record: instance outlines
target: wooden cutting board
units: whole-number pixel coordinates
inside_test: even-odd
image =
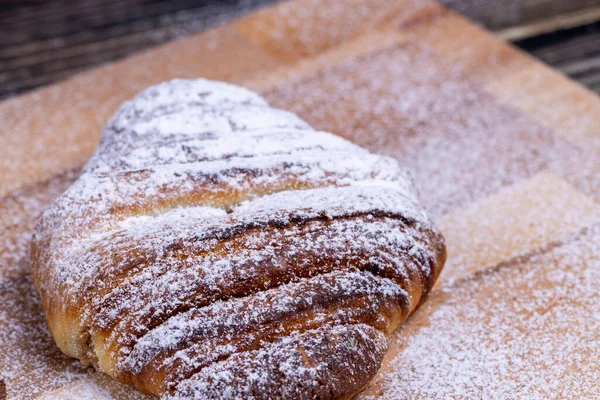
[[[391,349],[377,377],[362,394],[362,398],[596,398],[600,392],[600,112],[600,98],[434,2],[425,0],[291,0],[216,29],[164,45],[123,61],[87,72],[67,81],[0,103],[0,344],[0,368],[9,398],[72,399],[135,399],[147,397],[61,355],[49,336],[28,272],[27,248],[33,224],[46,205],[66,188],[96,146],[101,127],[122,101],[151,84],[177,77],[204,77],[237,83],[262,92],[273,105],[296,112],[317,128],[332,131],[372,150],[394,156],[413,171],[423,199],[447,238],[449,261],[430,300],[393,336]]]

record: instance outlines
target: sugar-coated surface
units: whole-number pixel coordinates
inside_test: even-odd
[[[4,103],[0,113],[5,134],[0,136],[3,194],[79,164],[96,147],[98,128],[126,97],[157,80],[183,75],[244,82],[254,70],[269,75],[279,58],[323,55],[326,63],[308,75],[291,70],[296,85],[285,82],[266,96],[272,105],[297,113],[317,129],[329,130],[369,149],[395,157],[415,173],[415,183],[433,216],[444,218],[443,231],[449,239],[449,262],[440,280],[443,291],[433,295],[397,335],[383,372],[387,379],[368,388],[369,397],[378,392],[383,399],[430,398],[483,398],[512,399],[525,392],[527,398],[596,398],[599,392],[597,354],[582,355],[586,349],[595,351],[599,303],[596,283],[600,243],[586,234],[574,242],[553,242],[596,221],[589,213],[590,201],[600,201],[600,167],[597,137],[598,101],[552,71],[517,53],[487,34],[439,8],[437,17],[421,10],[428,1],[352,0],[352,6],[341,7],[338,0],[295,0],[265,13],[266,17],[253,18],[242,36],[237,26],[184,40],[14,101]],[[26,253],[33,225],[44,208],[73,181],[59,179],[0,199],[0,372],[5,378],[9,399],[29,399],[58,390],[54,398],[79,398],[76,394],[82,387],[96,399],[109,395],[118,400],[148,398],[138,391],[84,367],[60,354],[48,332],[36,292],[28,275],[29,262]],[[390,28],[400,36],[399,44],[374,52],[369,38],[361,43],[359,55],[344,51],[333,63],[325,52],[375,26],[384,38]],[[146,156],[143,147],[123,150],[132,169],[143,167]],[[501,261],[504,266],[472,279],[463,279],[446,288],[450,277],[467,276],[492,266],[479,260]],[[538,186],[540,170],[562,183],[548,182],[549,191]],[[524,252],[540,253],[535,258],[504,262]],[[183,148],[172,160],[190,162]],[[588,140],[573,141],[574,134],[588,131]],[[258,33],[256,43],[248,43],[245,36],[252,31]],[[554,279],[535,279],[536,272],[548,276],[553,271]],[[178,126],[183,134],[197,121]],[[548,256],[545,244],[557,244]],[[564,299],[571,294],[581,296],[578,301]],[[166,147],[170,138],[156,137]],[[267,152],[280,152],[277,142]],[[469,248],[464,253],[453,242]],[[341,58],[353,60],[337,66]],[[169,116],[159,117],[168,126]],[[430,325],[428,313],[436,313]],[[141,122],[139,129],[152,129]],[[497,207],[499,200],[510,207]]]
[[[331,133],[318,132],[293,114],[269,107],[263,98],[245,89],[224,83],[200,80],[176,80],[151,87],[123,105],[105,127],[99,147],[75,183],[45,211],[35,232],[32,249],[33,276],[54,335],[64,351],[120,380],[152,393],[177,396],[212,397],[223,391],[242,398],[269,398],[275,384],[283,397],[349,396],[367,383],[379,368],[386,345],[384,335],[392,332],[424,298],[436,280],[445,257],[443,241],[418,203],[408,176],[392,158],[375,155]]]
[[[539,399],[558,398],[597,399],[600,388],[596,356],[600,351],[600,315],[598,308],[600,301],[600,225],[596,225],[548,250],[447,287],[435,293],[424,307],[396,336],[397,356],[389,361],[385,372],[371,393],[360,398],[365,400],[378,398],[377,391],[385,391],[385,398],[396,399],[412,398],[449,399],[505,399],[514,398]]]

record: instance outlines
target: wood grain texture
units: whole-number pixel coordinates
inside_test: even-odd
[[[600,6],[600,0],[575,0],[571,1],[557,0],[513,0],[497,1],[475,0],[443,0],[442,2],[449,7],[458,12],[465,15],[483,25],[488,29],[495,31],[503,30],[512,27],[530,24],[538,21],[545,20],[578,11]]]
[[[530,38],[538,37],[543,39],[546,34],[557,32],[563,33],[567,30],[584,26],[588,24],[592,24],[600,19],[600,7],[594,7],[575,11],[570,13],[564,14],[546,19],[533,21],[527,24],[508,28],[495,32],[498,36],[508,41],[518,41]]]
[[[600,21],[583,26],[545,35],[539,37],[523,40],[516,43],[519,47],[530,52],[536,57],[558,69],[573,79],[595,91],[600,93]]]
[[[28,272],[27,246],[36,217],[72,180],[97,143],[101,127],[122,101],[149,85],[172,78],[201,76],[243,84],[261,92],[273,105],[293,111],[319,129],[329,130],[374,151],[392,156],[412,170],[423,200],[448,237],[450,259],[429,301],[395,335],[391,349],[377,377],[362,395],[363,399],[434,398],[592,398],[600,389],[597,377],[600,297],[597,288],[600,283],[600,100],[597,95],[434,2],[425,0],[353,0],[354,8],[336,9],[337,0],[318,1],[325,13],[317,15],[304,11],[318,0],[291,0],[212,30],[181,39],[124,60],[89,71],[68,80],[0,103],[0,298],[0,373],[12,398],[82,398],[81,393],[92,393],[90,398],[136,399],[145,397],[62,356],[50,338]]]
[[[56,0],[46,1],[0,1],[0,99],[58,81],[95,66],[120,59],[162,43],[204,30],[215,24],[277,1],[271,0],[83,0],[68,2]],[[500,2],[488,0],[443,0],[447,6],[465,15],[492,30],[504,30],[508,28],[518,28],[520,39],[527,29],[554,18],[559,24],[561,16],[575,14],[588,15],[587,11],[600,6],[600,0],[531,0],[521,1],[513,0]],[[596,74],[584,76],[567,68],[566,72],[586,85],[597,88]],[[586,53],[574,46],[569,52],[586,61]],[[553,51],[556,41],[550,38],[542,42],[549,51]],[[572,68],[587,69],[598,64],[593,60]],[[545,29],[557,29],[562,25],[551,22]],[[556,52],[565,50],[557,43]],[[522,48],[530,50],[525,43]],[[551,64],[561,68],[560,64]]]
[[[138,0],[99,0],[85,1],[81,0],[73,2],[51,1],[29,6],[17,5],[6,7],[0,14],[0,98],[6,97],[57,81],[100,64],[120,59],[132,54],[163,43],[198,32],[272,2],[274,0],[203,0],[148,1]]]

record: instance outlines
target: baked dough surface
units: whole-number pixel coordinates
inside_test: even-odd
[[[145,392],[172,398],[346,398],[356,393],[376,374],[387,348],[387,338],[428,295],[446,258],[443,238],[418,203],[409,178],[393,159],[373,154],[330,133],[317,131],[293,114],[270,107],[259,95],[231,84],[200,80],[176,80],[153,86],[124,104],[104,128],[100,144],[76,182],[45,211],[35,231],[31,247],[32,273],[52,335],[63,352]]]

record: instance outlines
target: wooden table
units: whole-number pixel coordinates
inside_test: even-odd
[[[49,336],[28,271],[27,248],[34,223],[47,204],[70,184],[98,141],[100,128],[121,102],[151,84],[175,77],[205,77],[239,83],[263,93],[273,105],[296,112],[317,128],[332,131],[369,149],[396,157],[414,173],[423,201],[447,238],[449,260],[431,297],[392,338],[391,348],[379,374],[361,395],[362,399],[535,398],[598,398],[600,339],[600,100],[597,95],[493,36],[432,0],[346,0],[343,9],[336,0],[292,0],[204,33],[193,35],[119,62],[86,72],[66,81],[0,103],[0,357],[0,373],[12,398],[67,399],[137,399],[145,396],[61,355]]]
[[[227,20],[278,0],[83,0],[74,1],[48,0],[5,0],[0,3],[0,99],[60,80],[94,66],[115,60],[176,38],[198,32],[216,23]],[[477,22],[596,91],[600,90],[600,0],[442,0],[447,6]]]

